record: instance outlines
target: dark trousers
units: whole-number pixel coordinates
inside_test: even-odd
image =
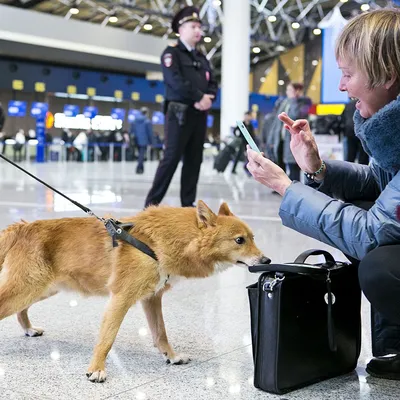
[[[137,169],[139,170],[143,170],[144,168],[144,161],[147,148],[147,146],[138,146],[138,160]]]
[[[289,171],[289,177],[293,182],[293,180],[300,181],[300,167],[295,163],[289,163],[285,165],[288,167]]]
[[[377,248],[368,253],[361,262],[352,260],[354,264],[359,264],[359,279],[361,288],[368,300],[370,301],[372,309],[372,349],[374,357],[390,354],[400,354],[400,245],[392,245]]]
[[[358,163],[367,165],[369,162],[369,156],[364,150],[360,141],[357,137],[350,136],[348,137],[344,137],[343,139],[344,161],[354,162],[357,158]]]
[[[234,173],[236,172],[236,168],[238,163],[243,155],[244,152],[246,148],[246,142],[242,141],[236,154],[236,155],[232,169],[232,173]],[[247,158],[246,160],[246,165],[247,163]]]
[[[159,204],[165,196],[169,186],[181,158],[183,162],[181,176],[181,187],[180,194],[182,207],[192,206],[196,198],[196,192],[200,169],[203,158],[203,149],[206,131],[207,113],[199,111],[191,107],[188,107],[183,125],[180,125],[178,119],[174,113],[168,111],[166,118],[165,146],[163,159],[160,162],[151,188],[145,202],[145,207]]]

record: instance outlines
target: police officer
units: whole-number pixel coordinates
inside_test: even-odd
[[[168,46],[161,57],[165,86],[166,86],[165,103],[166,118],[165,123],[165,143],[164,156],[159,165],[151,188],[145,202],[145,206],[156,205],[161,202],[167,191],[180,160],[182,159],[183,163],[181,175],[181,206],[186,207],[194,206],[196,191],[203,155],[203,148],[207,124],[207,112],[210,108],[217,92],[217,83],[214,79],[210,65],[205,56],[196,49],[196,45],[202,38],[201,22],[197,8],[189,6],[182,9],[177,13],[172,22],[172,30],[180,35],[176,46]]]

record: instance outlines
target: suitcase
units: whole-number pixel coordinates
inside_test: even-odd
[[[327,379],[351,372],[356,367],[361,347],[361,291],[359,286],[357,268],[350,264],[338,262],[326,251],[313,249],[303,253],[292,263],[282,264],[257,265],[248,268],[252,272],[262,272],[257,283],[247,287],[248,291],[251,315],[251,325],[254,368],[254,386],[270,393],[281,394]],[[306,258],[311,255],[324,255],[326,261],[321,264],[305,264]]]
[[[236,151],[234,147],[228,144],[219,152],[214,161],[214,166],[213,168],[219,172],[224,172],[227,166],[232,159],[235,155]]]

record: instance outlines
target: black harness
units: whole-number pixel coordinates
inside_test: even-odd
[[[59,191],[35,176],[24,169],[4,156],[0,154],[0,157],[47,187],[53,191],[66,199],[89,215],[94,217],[103,223],[112,240],[113,247],[118,247],[118,240],[123,240],[154,259],[154,260],[158,261],[157,257],[153,250],[144,243],[128,233],[130,229],[134,227],[134,223],[122,223],[111,218],[109,219],[105,219],[96,215],[92,210],[73,200]]]

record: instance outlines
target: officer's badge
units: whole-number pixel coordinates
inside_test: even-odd
[[[163,58],[163,60],[164,66],[168,68],[171,67],[171,66],[173,62],[172,54],[170,53],[166,53]]]

